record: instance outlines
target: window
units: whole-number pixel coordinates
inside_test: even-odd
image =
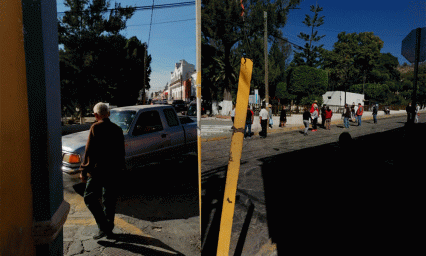
[[[156,111],[148,111],[146,112],[142,112],[139,117],[136,124],[135,131],[134,129],[133,135],[140,135],[155,132],[162,131],[163,127],[159,113]]]
[[[167,122],[169,127],[177,126],[179,125],[179,121],[176,114],[173,110],[174,109],[167,108],[169,109],[164,109],[163,111],[166,117]]]
[[[111,121],[112,122],[116,124],[122,129],[124,134],[128,134],[127,133],[134,118],[136,114],[136,111],[121,111],[111,110],[110,113],[110,117],[109,117]]]

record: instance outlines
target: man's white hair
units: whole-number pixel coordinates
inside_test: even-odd
[[[93,109],[93,112],[96,113],[102,117],[106,117],[107,116],[109,112],[109,108],[107,104],[100,102],[96,104]]]

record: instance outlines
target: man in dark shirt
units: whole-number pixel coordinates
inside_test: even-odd
[[[94,114],[97,122],[91,126],[83,161],[80,167],[81,172],[80,177],[83,182],[86,182],[86,188],[84,194],[84,200],[86,205],[93,215],[99,228],[99,233],[92,238],[97,239],[107,236],[112,236],[112,231],[114,227],[115,208],[117,195],[114,189],[114,180],[117,172],[125,169],[125,153],[124,138],[122,129],[110,121],[109,116],[110,114],[108,106],[104,103],[97,103],[94,108]],[[102,197],[102,206],[99,201],[100,197]]]

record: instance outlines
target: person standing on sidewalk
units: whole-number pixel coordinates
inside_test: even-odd
[[[235,104],[234,106],[233,104],[232,109],[230,114],[233,125],[234,128],[234,124],[235,112]]]
[[[361,121],[363,113],[363,105],[362,107],[361,103],[358,103],[358,108],[356,113],[358,126],[361,126]]]
[[[373,114],[372,112],[373,116],[374,124],[377,124],[377,120],[378,108],[378,104],[374,104],[373,107]]]
[[[269,117],[269,128],[271,128],[272,130],[273,126],[273,121],[272,116],[273,118],[272,111],[272,106],[273,105],[269,104],[269,113],[268,111]]]
[[[418,123],[419,122],[419,118],[420,112],[419,114],[420,108],[418,104],[416,104],[415,113],[415,123]]]
[[[121,128],[110,121],[109,117],[110,113],[107,105],[100,102],[94,106],[93,110],[97,122],[91,126],[89,136],[86,144],[84,157],[80,169],[80,179],[87,184],[84,193],[84,201],[87,207],[93,215],[100,231],[92,238],[97,239],[107,236],[112,236],[113,234],[116,201],[118,193],[115,190],[117,174],[125,170],[125,148],[123,132]],[[102,204],[98,201],[102,197]]]
[[[260,124],[262,129],[260,133],[259,134],[261,137],[266,138],[267,136],[267,122],[269,117],[267,116],[269,115],[267,110],[266,109],[264,104],[263,103],[262,108],[259,114]]]
[[[315,105],[313,113],[311,114],[312,122],[313,125],[312,132],[316,132],[317,130],[318,113],[318,107],[316,106]]]
[[[344,123],[344,127],[348,129],[349,127],[349,120],[351,117],[351,112],[348,106],[348,104],[345,104],[345,107],[343,115]]]
[[[329,107],[328,105],[325,111],[325,117],[324,115],[325,121],[325,128],[328,130],[330,130],[331,121],[332,115],[332,111]]]
[[[326,104],[323,104],[323,105],[321,109],[321,126],[322,128],[326,128],[325,125],[326,119],[325,114],[326,116]]]
[[[311,115],[311,113],[309,112],[307,107],[305,107],[303,115],[303,122],[305,127],[304,131],[304,135],[307,136],[308,134],[309,126]]]
[[[415,110],[415,109],[412,105],[410,102],[406,108],[407,116],[407,123],[410,123],[412,119],[413,120],[414,120]]]
[[[251,138],[251,127],[253,123],[253,115],[254,117],[252,110],[251,111],[249,104],[247,108],[246,123],[244,132],[244,136],[245,138],[247,137]]]
[[[287,119],[286,118],[286,108],[284,104],[282,107],[282,109],[280,115],[280,127],[285,127]]]

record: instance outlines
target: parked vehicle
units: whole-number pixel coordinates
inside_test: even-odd
[[[188,108],[187,115],[190,116],[197,116],[197,105],[196,101],[192,101],[189,105]],[[208,107],[206,103],[202,102],[201,105],[201,115],[207,114]]]
[[[185,102],[182,100],[173,100],[172,105],[175,108],[176,112],[180,112],[185,111],[187,110]]]
[[[125,139],[126,163],[127,170],[133,168],[171,154],[186,152],[196,152],[197,138],[197,133],[196,122],[192,119],[184,116],[178,117],[174,108],[169,105],[138,105],[134,106],[122,107],[111,110],[110,120],[122,128]],[[85,147],[89,134],[89,130],[63,136],[62,139],[62,157],[63,155],[62,168],[63,172],[71,175],[78,174],[78,170],[85,153]]]

